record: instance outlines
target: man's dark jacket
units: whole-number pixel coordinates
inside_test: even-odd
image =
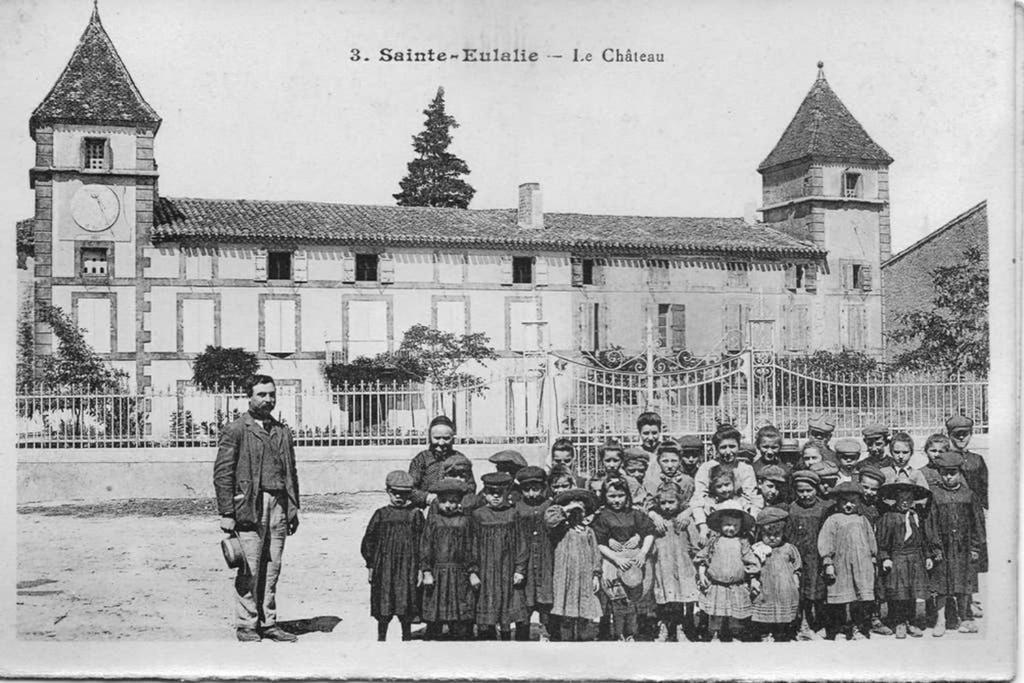
[[[271,458],[270,449],[279,444],[282,451],[279,455],[285,462],[285,489],[288,497],[287,516],[289,522],[296,518],[299,507],[299,487],[295,464],[294,447],[290,430],[278,421],[271,419],[268,432],[250,415],[246,413],[223,429],[214,466],[213,480],[219,514],[234,517],[237,525],[244,527],[257,525],[260,518],[260,485],[264,452]]]

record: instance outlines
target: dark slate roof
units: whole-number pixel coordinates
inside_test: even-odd
[[[988,228],[987,215],[987,199],[977,204],[898,253],[892,256],[880,265],[885,268],[895,263],[954,228],[966,225],[969,230],[973,230],[976,235],[976,243],[987,253]]]
[[[144,100],[100,21],[98,10],[94,8],[91,18],[64,70],[42,102],[35,110],[30,119],[30,135],[41,125],[53,123],[77,123],[101,125],[140,125],[158,128],[161,120],[152,107]]]
[[[224,200],[160,197],[155,206],[153,241],[274,243],[279,242],[374,244],[410,247],[460,246],[465,248],[599,251],[605,253],[698,255],[731,254],[820,259],[826,253],[813,245],[761,224],[750,225],[740,218],[656,217],[545,213],[543,229],[529,230],[518,227],[516,209],[475,210],[448,208],[379,206],[288,201]]]
[[[787,128],[771,152],[758,167],[758,171],[807,157],[816,157],[841,161],[891,164],[893,160],[885,150],[875,143],[830,87],[824,76],[823,65],[820,61],[818,76]]]

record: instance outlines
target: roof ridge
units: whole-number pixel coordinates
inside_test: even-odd
[[[973,214],[983,209],[987,209],[987,199],[983,199],[972,207],[961,213],[899,252],[881,263],[882,268],[897,261],[931,241],[961,222]]]

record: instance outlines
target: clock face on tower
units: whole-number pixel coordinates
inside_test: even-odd
[[[71,215],[76,224],[83,229],[90,232],[102,232],[113,226],[120,214],[121,206],[119,198],[111,188],[105,185],[93,185],[82,186],[74,195],[71,202]]]

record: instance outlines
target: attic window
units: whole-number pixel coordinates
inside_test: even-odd
[[[583,259],[582,264],[582,285],[594,285],[594,259]]]
[[[843,173],[843,196],[849,198],[856,198],[862,196],[862,191],[861,174],[850,172]]]
[[[104,170],[110,168],[107,141],[105,138],[85,138],[84,143],[84,149],[83,168],[90,170]]]
[[[378,254],[355,254],[355,280],[358,282],[374,282],[378,280]]]
[[[272,280],[292,280],[292,252],[268,252],[267,257],[267,279]]]
[[[533,282],[533,257],[513,257],[512,264],[512,282],[515,284],[529,284]]]

